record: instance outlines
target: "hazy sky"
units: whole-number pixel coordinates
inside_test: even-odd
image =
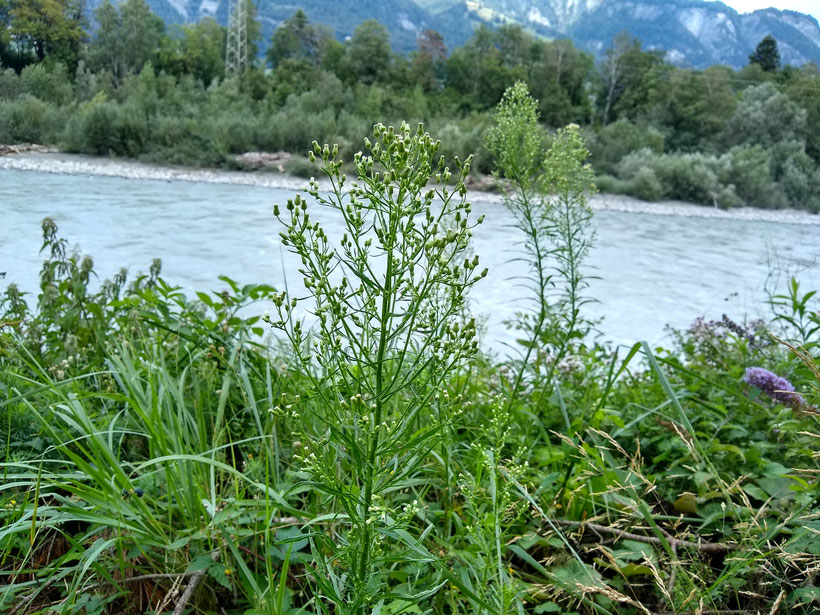
[[[793,10],[812,15],[820,20],[820,0],[721,0],[726,4],[730,6],[739,12],[750,12],[762,8],[772,7],[783,10]]]

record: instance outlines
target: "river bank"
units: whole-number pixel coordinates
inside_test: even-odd
[[[49,151],[23,151],[0,156],[0,169],[69,175],[82,175],[120,178],[134,180],[175,181],[252,186],[298,191],[306,187],[306,179],[272,171],[236,171],[167,166],[144,163],[138,161]],[[785,224],[820,225],[820,216],[802,211],[786,209],[775,210],[744,207],[725,210],[678,201],[649,202],[623,195],[599,194],[592,199],[591,205],[594,210],[628,213],[781,223]],[[501,194],[472,189],[471,198],[475,201],[496,202],[501,203]]]

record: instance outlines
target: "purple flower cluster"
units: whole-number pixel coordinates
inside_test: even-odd
[[[773,399],[781,403],[794,409],[806,409],[808,405],[804,398],[799,394],[795,392],[794,386],[787,380],[761,367],[748,367],[742,380],[759,389]]]

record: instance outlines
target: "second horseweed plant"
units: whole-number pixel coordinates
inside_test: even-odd
[[[547,359],[544,386],[551,387],[555,370],[590,329],[592,324],[579,311],[590,300],[582,295],[588,283],[581,267],[592,246],[594,235],[590,228],[592,212],[588,204],[590,195],[595,191],[594,174],[587,162],[589,155],[578,126],[572,125],[558,131],[547,148],[547,136],[538,123],[537,102],[530,96],[524,83],[518,82],[506,91],[497,109],[494,126],[488,132],[487,147],[496,160],[497,174],[506,182],[505,203],[524,239],[523,249],[532,274],[528,286],[534,300],[534,310],[517,324],[526,334],[525,358],[512,384],[513,396],[517,393],[533,353],[539,350]]]
[[[314,578],[325,597],[346,613],[360,613],[383,593],[385,562],[394,559],[427,557],[406,528],[415,523],[422,531],[427,522],[411,494],[418,466],[460,410],[461,400],[449,400],[443,387],[449,377],[478,351],[475,320],[465,316],[467,290],[487,274],[479,268],[478,257],[465,257],[474,225],[464,183],[471,161],[456,161],[455,176],[437,152],[439,145],[420,127],[414,132],[405,123],[397,130],[377,124],[373,141],[366,140],[367,152],[355,155],[356,177],[350,181],[342,172],[337,148],[315,144],[312,159],[318,162],[332,189],[323,192],[313,180],[308,192],[319,206],[332,209],[343,220],[344,234],[331,238],[311,215],[314,206],[299,195],[275,212],[285,227],[281,242],[300,258],[305,294],[283,293],[276,298],[277,313],[270,324],[286,333],[301,371],[310,376],[312,385],[306,397],[284,402],[279,411],[298,414],[304,468],[315,487],[327,495],[346,530],[331,536],[317,533],[315,555],[322,560]],[[314,322],[310,328],[295,309],[303,303]]]

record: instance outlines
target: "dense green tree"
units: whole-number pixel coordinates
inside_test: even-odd
[[[43,60],[47,55],[54,55],[56,59],[74,66],[78,58],[81,43],[85,37],[83,10],[84,0],[11,0],[11,34],[19,46],[31,48],[39,60]]]
[[[699,151],[712,148],[714,139],[733,112],[735,105],[734,95],[731,89],[732,70],[727,67],[714,66],[704,72],[687,69],[674,69],[649,93],[648,110],[643,116],[648,121],[663,130],[668,136],[666,142],[670,151]]]
[[[118,9],[109,0],[105,0],[94,12],[97,25],[90,42],[86,47],[84,60],[88,68],[95,71],[104,70],[110,71],[115,80],[121,78],[120,43],[120,15]]]
[[[758,64],[764,71],[771,72],[780,69],[780,56],[776,39],[770,35],[766,35],[760,42],[753,53],[749,57],[750,64]]]
[[[172,30],[171,34],[163,37],[158,56],[158,67],[176,76],[189,75],[208,85],[215,79],[223,77],[224,72],[225,29],[213,19],[206,18],[197,23],[178,26]]]
[[[647,111],[647,103],[651,100],[653,92],[663,87],[666,75],[672,66],[664,62],[664,52],[655,50],[647,51],[642,50],[641,42],[637,38],[633,38],[625,31],[615,37],[612,47],[605,52],[605,56],[600,68],[603,107],[600,121],[604,126],[614,119],[621,117],[636,119]]]
[[[145,0],[126,0],[116,8],[109,0],[105,0],[95,12],[98,27],[86,49],[87,64],[93,69],[106,69],[110,71],[114,79],[115,84],[119,84],[128,72],[140,72],[145,64],[156,60],[156,53],[165,28],[163,21],[152,12]]]
[[[8,0],[0,0],[0,65],[8,52],[8,47],[10,40],[9,36],[10,22],[10,17],[9,4]]]
[[[798,70],[784,72],[784,82],[783,86],[790,99],[806,110],[807,116],[806,149],[807,154],[812,157],[816,164],[820,164],[820,94],[820,68],[815,63],[807,63]]]
[[[274,32],[271,39],[271,44],[267,52],[267,59],[273,66],[277,66],[284,60],[288,59],[307,60],[312,63],[318,63],[319,48],[321,31],[310,23],[306,14],[300,9],[295,14],[280,25]]]
[[[10,34],[11,28],[11,10],[10,0],[0,0],[0,69],[2,66],[20,68],[20,57],[12,43]]]
[[[368,20],[361,23],[355,30],[348,47],[346,57],[346,64],[351,76],[355,81],[370,84],[387,78],[391,67],[393,55],[389,41],[389,35],[385,26],[375,20]]]
[[[417,38],[418,50],[413,54],[409,69],[412,81],[417,84],[426,92],[438,91],[445,78],[445,63],[447,55],[447,49],[442,36],[434,30],[426,29]]]
[[[576,48],[570,40],[539,41],[535,60],[528,77],[531,94],[540,101],[540,110],[542,121],[551,126],[560,127],[572,122],[583,123],[589,121],[590,107],[588,85],[595,61],[592,56]]]
[[[120,28],[123,62],[127,69],[136,72],[141,71],[143,66],[154,58],[155,52],[165,28],[163,21],[153,13],[145,0],[125,0],[120,6]]]
[[[533,36],[524,30],[521,26],[505,24],[499,27],[493,34],[493,42],[498,51],[501,62],[506,66],[520,66],[526,68],[531,67],[541,45],[534,40]]]
[[[759,145],[765,147],[771,147],[780,142],[794,142],[805,143],[807,128],[807,112],[789,98],[787,94],[780,92],[773,83],[765,83],[760,85],[749,86],[743,92],[742,97],[724,128],[724,141],[730,145]]]
[[[292,58],[286,58],[279,61],[273,72],[271,85],[274,99],[278,105],[283,104],[291,94],[300,94],[314,88],[318,85],[324,71],[319,70],[306,59]]]
[[[516,51],[524,47],[527,34],[519,35],[520,29],[509,28],[497,33],[486,27],[479,27],[464,47],[454,50],[446,65],[447,83],[459,93],[462,98],[461,106],[466,109],[474,109],[487,110],[497,105],[506,89],[518,81],[527,81],[527,66],[516,63],[505,63],[505,58],[509,60],[515,57]]]
[[[338,75],[343,64],[346,53],[346,49],[344,44],[335,38],[329,30],[325,29],[324,33],[321,35],[318,48],[319,65],[325,70]]]
[[[630,49],[637,44],[637,40],[633,41],[627,32],[620,32],[613,41],[613,46],[605,51],[604,58],[600,66],[600,78],[604,93],[604,105],[601,124],[605,126],[609,123],[612,107],[623,92],[623,82],[627,67],[626,56]]]
[[[248,58],[250,66],[255,66],[260,55],[260,43],[262,43],[262,26],[258,16],[258,0],[245,0],[247,11],[247,31],[248,53]]]

